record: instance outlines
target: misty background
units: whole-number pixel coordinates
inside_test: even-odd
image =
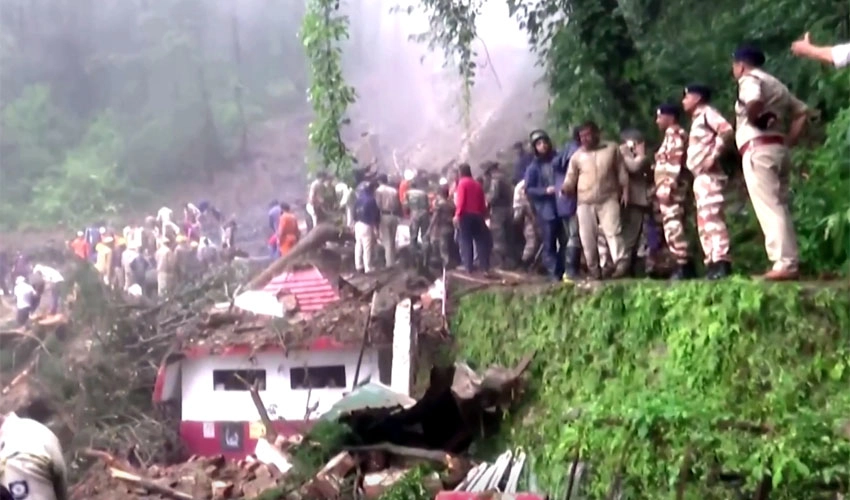
[[[141,215],[162,205],[207,199],[242,218],[262,213],[272,197],[302,204],[306,194],[306,128],[312,114],[305,96],[310,77],[298,33],[305,6],[299,0],[243,0],[223,3],[206,0],[0,0],[0,226],[8,227],[78,224]],[[492,158],[535,127],[544,125],[547,99],[545,84],[535,84],[543,76],[516,21],[509,17],[505,2],[487,2],[478,21],[480,39],[475,42],[477,69],[468,130],[462,120],[462,84],[453,64],[410,38],[428,30],[427,16],[416,9],[409,15],[405,8],[417,2],[347,1],[342,5],[350,18],[349,39],[344,46],[344,71],[359,97],[348,113],[352,123],[343,131],[348,147],[362,160],[374,157],[385,172],[408,167],[436,170],[458,158],[474,164]]]

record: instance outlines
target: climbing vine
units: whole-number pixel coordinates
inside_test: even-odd
[[[314,170],[318,167],[330,169],[338,175],[346,177],[350,176],[353,168],[353,158],[341,137],[341,127],[348,122],[346,115],[347,107],[355,101],[356,95],[354,88],[346,84],[342,72],[342,53],[340,42],[348,38],[348,18],[339,12],[340,4],[339,0],[309,0],[304,18],[301,33],[303,45],[309,61],[311,80],[308,94],[315,116],[309,127],[309,141],[314,151],[318,156],[318,161],[307,162]]]
[[[479,15],[484,0],[419,0],[419,7],[426,13],[429,23],[429,32],[412,37],[418,42],[427,41],[429,49],[434,50],[439,49],[443,51],[447,65],[453,64],[461,79],[461,117],[467,132],[471,126],[471,97],[477,66],[474,58],[477,54],[472,45],[477,37],[476,20]]]
[[[542,487],[556,498],[564,498],[571,463],[577,460],[589,465],[593,475],[580,486],[593,498],[613,498],[617,489],[627,498],[735,498],[735,491],[748,497],[778,499],[819,498],[822,491],[847,492],[850,479],[850,397],[845,389],[850,378],[850,353],[843,332],[850,331],[850,296],[845,284],[828,287],[762,284],[737,279],[718,285],[695,283],[673,286],[646,284],[613,284],[593,293],[566,286],[543,294],[483,293],[464,297],[452,325],[464,355],[481,366],[494,362],[509,365],[528,352],[537,351],[526,410],[501,438],[535,452],[535,471]]]

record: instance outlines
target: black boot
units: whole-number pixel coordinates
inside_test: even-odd
[[[567,248],[567,254],[565,275],[567,279],[574,280],[579,278],[580,270],[582,248]]]
[[[705,279],[709,280],[713,280],[717,279],[716,275],[718,271],[718,263],[711,262],[706,265]]]
[[[677,281],[682,280],[687,280],[691,279],[695,277],[695,270],[693,262],[690,261],[686,263],[678,265],[671,277],[671,280]]]
[[[714,272],[711,276],[706,277],[711,280],[716,280],[723,279],[731,275],[731,263],[727,261],[719,261],[710,265],[713,266]]]

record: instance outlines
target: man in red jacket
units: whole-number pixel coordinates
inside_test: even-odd
[[[485,272],[489,271],[492,242],[492,236],[485,221],[487,208],[484,191],[480,183],[473,178],[469,164],[464,163],[458,167],[459,176],[455,196],[456,209],[454,219],[454,223],[457,228],[461,259],[467,272],[472,272],[474,256],[477,252],[480,269]]]

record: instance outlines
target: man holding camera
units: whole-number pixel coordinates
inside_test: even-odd
[[[629,269],[633,274],[646,217],[650,214],[650,203],[649,192],[652,157],[646,154],[645,142],[641,133],[633,128],[621,132],[621,138],[623,142],[620,146],[620,152],[629,176],[629,204],[625,206],[621,214],[625,258],[629,260]]]
[[[798,247],[788,204],[788,190],[791,165],[790,147],[795,145],[806,123],[807,115],[807,106],[793,95],[781,81],[761,69],[766,59],[762,51],[750,45],[745,45],[738,48],[733,55],[732,72],[738,83],[738,96],[735,104],[736,122],[736,143],[741,156],[744,179],[757,217],[765,237],[766,254],[773,265],[763,278],[774,281],[798,279],[799,275]]]

